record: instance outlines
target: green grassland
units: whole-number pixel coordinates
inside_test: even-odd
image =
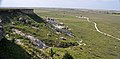
[[[119,27],[120,23],[119,24],[120,20],[120,17],[116,15],[110,14],[103,14],[91,13],[83,12],[79,10],[57,9],[53,10],[55,9],[36,9],[35,12],[36,13],[40,16],[44,18],[46,17],[44,16],[46,16],[57,19],[58,20],[64,23],[66,23],[64,24],[70,27],[68,28],[71,28],[73,33],[76,35],[76,39],[79,40],[83,39],[81,40],[86,43],[86,46],[82,46],[72,47],[64,49],[60,48],[54,48],[56,52],[63,54],[64,51],[65,53],[65,50],[68,50],[71,55],[76,59],[117,59],[117,58],[119,59],[120,51],[120,45],[119,41],[110,37],[108,37],[97,32],[94,27],[94,24],[90,23],[83,19],[79,19],[74,16],[85,16],[90,18],[90,20],[95,22],[98,23],[99,29],[104,32],[108,33],[119,38],[120,38],[120,25]],[[80,49],[81,48],[83,49]]]

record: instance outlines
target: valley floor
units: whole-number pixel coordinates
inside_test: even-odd
[[[62,49],[54,48],[56,52],[57,51],[61,53],[63,52],[61,51],[68,50],[72,56],[76,59],[114,59],[119,58],[120,52],[120,47],[119,49],[120,45],[119,41],[120,35],[119,37],[120,33],[120,29],[119,31],[120,27],[117,25],[120,25],[119,21],[118,23],[120,17],[116,16],[118,15],[107,14],[103,14],[91,13],[83,12],[79,10],[71,10],[61,9],[63,10],[57,9],[49,9],[45,8],[47,9],[37,9],[36,8],[35,13],[44,18],[46,18],[45,16],[49,17],[54,18],[64,23],[71,28],[73,33],[76,35],[76,39],[74,40],[80,41],[82,40],[86,45],[84,46],[70,47],[70,49]],[[87,19],[86,20],[81,18],[75,17],[77,16],[86,16]],[[45,12],[42,12],[43,11]]]

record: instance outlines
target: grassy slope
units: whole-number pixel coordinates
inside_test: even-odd
[[[25,33],[33,36],[36,37],[41,40],[49,46],[57,45],[61,42],[75,42],[75,40],[72,40],[75,38],[71,38],[65,35],[61,35],[64,36],[68,39],[65,41],[58,39],[55,38],[59,38],[59,36],[55,34],[47,27],[46,27],[44,22],[41,22],[42,21],[38,19],[40,19],[41,18],[36,16],[38,15],[33,15],[36,17],[32,17],[34,16],[32,15],[21,14],[13,13],[13,15],[10,15],[10,13],[2,13],[0,16],[3,18],[1,19],[8,21],[9,19],[9,22],[5,22],[4,26],[5,30],[4,28],[5,33],[9,34],[10,37],[8,38],[12,38],[11,39],[15,37],[15,39],[22,39],[22,41],[26,44],[20,47],[24,48],[23,49],[30,53],[32,53],[32,57],[33,55],[34,57],[34,53],[33,52],[40,50],[39,49],[34,51],[34,48],[36,47],[31,47],[28,39],[27,41],[26,38],[19,36],[21,35],[16,35],[11,32],[10,31],[10,27],[14,27],[19,29],[20,30]],[[18,18],[21,17],[27,18],[33,23],[31,24],[38,25],[39,25],[39,30],[31,28],[30,25],[26,24],[21,24],[17,21],[17,17]],[[15,51],[18,51],[16,50],[12,51],[12,52],[16,52],[16,55],[16,56],[19,56],[17,54],[23,54]],[[38,53],[42,54],[41,55],[46,57],[47,56],[43,55],[47,53],[43,53],[39,51]],[[50,37],[48,38],[47,34],[50,33],[51,33],[52,37]],[[16,25],[12,25],[11,22],[14,22],[15,24]],[[7,16],[8,17],[3,17],[3,16]],[[15,55],[14,53],[12,54],[11,55]],[[10,55],[10,54],[8,52],[8,55]],[[21,55],[20,58],[22,58]],[[37,22],[39,21],[40,21],[40,22]],[[16,47],[15,49],[17,49]],[[11,56],[10,58],[12,58]],[[7,45],[7,42],[6,43]],[[26,47],[27,46],[29,47]],[[17,57],[16,58],[17,59]]]
[[[77,11],[73,12],[70,10],[66,11],[62,10],[64,11],[58,10],[53,10],[41,9],[39,10],[34,11],[40,16],[44,18],[45,18],[45,16],[56,18],[58,20],[65,23],[67,25],[68,25],[77,36],[77,40],[79,40],[83,39],[83,43],[84,41],[87,45],[86,46],[82,46],[72,47],[70,49],[68,48],[64,49],[60,48],[53,48],[59,53],[64,54],[65,50],[68,50],[75,59],[114,59],[119,58],[120,52],[120,44],[118,40],[114,40],[114,39],[103,35],[95,31],[94,24],[89,23],[85,20],[76,18],[75,16],[77,15],[81,15],[82,14],[91,18],[93,22],[94,21],[97,22],[99,26],[101,31],[104,31],[111,34],[116,36],[119,37],[118,33],[119,34],[120,34],[118,30],[120,29],[118,25],[115,25],[120,23],[117,21],[120,21],[118,16],[112,15],[96,14],[98,15],[94,14],[84,13]],[[101,20],[101,18],[103,19],[105,20]],[[110,26],[111,24],[112,26],[112,27]],[[104,24],[106,25],[101,25]],[[112,32],[114,31],[115,33]],[[64,14],[64,18],[63,16]],[[107,29],[106,27],[107,25]],[[105,16],[107,17],[104,17]],[[109,18],[110,17],[112,18]],[[115,19],[117,20],[114,20]],[[107,22],[108,21],[110,22]],[[83,49],[80,49],[81,48]]]
[[[7,40],[7,38],[5,38],[1,40],[0,43],[0,59],[31,59],[32,58],[22,47],[11,41]],[[12,19],[13,22],[14,21],[14,17],[17,17],[16,13],[15,15],[10,15],[10,13],[0,13],[0,17],[3,21],[4,25],[5,28],[7,24],[8,28],[10,24],[11,25],[10,23]],[[8,30],[4,30],[6,32],[10,32]]]

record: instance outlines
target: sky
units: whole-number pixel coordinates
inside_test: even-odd
[[[120,10],[120,0],[0,0],[0,7],[50,7],[65,8],[78,8],[93,9],[105,9],[108,10],[106,9],[113,10]]]

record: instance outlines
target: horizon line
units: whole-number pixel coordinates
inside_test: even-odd
[[[110,11],[120,11],[119,9],[103,9],[99,8],[101,9],[97,8],[84,8],[72,7],[1,7],[0,5],[0,9],[34,9],[47,8],[52,8],[50,9],[54,8],[58,8],[59,10],[59,8],[68,9],[82,9],[93,10],[97,10]]]

